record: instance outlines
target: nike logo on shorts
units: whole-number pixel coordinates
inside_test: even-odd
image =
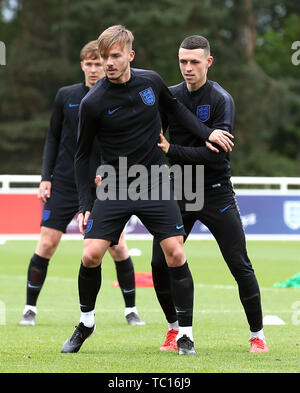
[[[223,213],[224,212],[232,205],[229,205],[224,208],[222,209],[219,209],[219,212]]]

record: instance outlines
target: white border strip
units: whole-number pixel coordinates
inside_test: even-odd
[[[260,234],[249,234],[245,236],[247,241],[300,241],[300,235],[280,235],[276,234],[272,235]],[[11,240],[38,240],[40,235],[41,234],[0,234],[0,243],[4,241]],[[149,234],[129,234],[125,235],[125,240],[132,240],[136,241],[143,240],[152,240],[153,236]],[[190,234],[187,240],[199,240],[197,241],[206,240],[216,240],[213,236],[209,234]],[[80,234],[63,234],[62,240],[83,240],[83,236]]]

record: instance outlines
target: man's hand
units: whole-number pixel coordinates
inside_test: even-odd
[[[167,154],[169,150],[170,144],[164,136],[163,133],[160,133],[160,143],[157,144],[165,154]]]
[[[97,175],[94,180],[94,181],[96,185],[97,186],[101,184],[102,179],[100,175]]]
[[[234,136],[228,132],[223,130],[215,129],[210,135],[208,139],[208,142],[212,142],[218,144],[225,151],[232,151],[232,146],[234,146],[234,144],[231,140],[230,138],[234,138]],[[219,151],[215,148],[210,148],[214,146],[211,145],[207,147],[214,151]]]
[[[42,181],[39,186],[38,193],[38,198],[44,203],[48,202],[47,201],[47,198],[50,198],[51,194],[51,188],[52,184],[51,181]]]
[[[87,224],[90,214],[89,210],[88,212],[87,210],[83,216],[83,213],[79,213],[77,218],[78,226],[79,224],[79,229],[81,234],[84,235],[85,227],[86,229]]]
[[[206,147],[214,152],[219,153],[219,150],[213,146],[210,142],[206,141],[205,143]]]

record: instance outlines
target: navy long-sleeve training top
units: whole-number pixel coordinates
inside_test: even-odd
[[[42,172],[42,181],[58,181],[68,186],[75,186],[74,165],[74,159],[76,148],[78,128],[78,114],[81,101],[85,95],[89,92],[89,88],[83,83],[79,83],[60,88],[57,93],[54,102],[49,126],[45,142],[43,157]],[[99,154],[97,147],[94,145],[90,162],[90,180],[93,181],[93,176],[95,175],[97,167],[100,163],[101,158]]]
[[[180,164],[178,165],[193,164],[204,165],[204,183],[205,187],[209,187],[229,181],[231,174],[229,153],[224,151],[218,146],[219,153],[216,153],[207,148],[204,141],[192,134],[184,127],[170,114],[166,116],[162,113],[163,124],[165,129],[169,126],[169,133],[171,145],[167,154],[171,164]],[[173,95],[191,111],[198,117],[199,123],[207,125],[210,129],[221,129],[232,133],[235,109],[233,99],[230,94],[217,83],[208,79],[205,84],[199,89],[195,91],[189,92],[185,82],[176,85],[169,88]]]
[[[191,133],[204,141],[209,137],[213,129],[203,124],[182,104],[173,96],[159,75],[155,71],[136,69],[132,68],[130,80],[123,84],[113,84],[106,78],[98,81],[94,88],[83,99],[80,107],[77,149],[75,157],[75,175],[79,196],[81,213],[91,209],[93,202],[92,195],[88,192],[87,181],[88,162],[92,147],[94,138],[98,139],[103,163],[113,165],[118,176],[119,157],[127,157],[127,167],[137,164],[141,164],[148,168],[152,165],[159,165],[165,162],[164,156],[161,150],[157,145],[161,128],[161,121],[159,109],[166,113],[173,114],[174,118]]]

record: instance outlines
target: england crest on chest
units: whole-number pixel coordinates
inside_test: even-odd
[[[207,121],[210,117],[210,105],[199,105],[201,106],[197,106],[197,110],[196,114],[200,121],[203,122]]]
[[[148,88],[140,92],[139,93],[141,97],[144,104],[151,106],[154,105],[155,101],[155,95],[151,87]]]

